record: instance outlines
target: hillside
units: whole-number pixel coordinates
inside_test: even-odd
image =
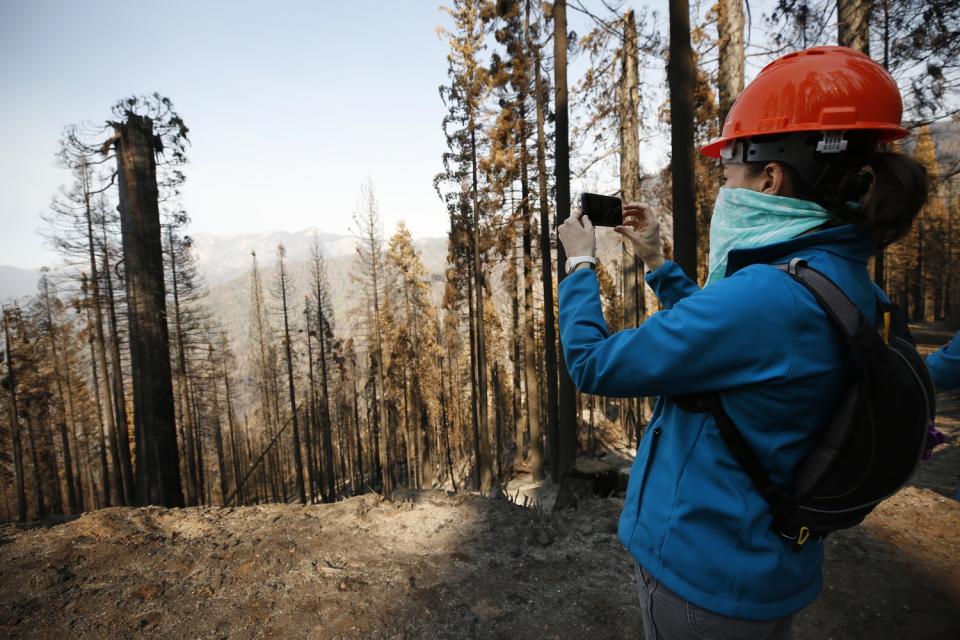
[[[440,491],[400,493],[392,503],[369,494],[326,506],[268,505],[238,508],[144,509],[112,508],[57,522],[0,526],[0,636],[23,638],[166,638],[393,638],[398,639],[495,638],[624,639],[642,637],[631,563],[614,535],[622,498],[599,499],[581,494],[577,508],[548,512],[475,496],[452,496]],[[960,632],[960,503],[953,499],[960,462],[960,394],[940,397],[941,424],[949,443],[923,464],[910,486],[880,506],[860,527],[833,535],[825,544],[824,590],[818,600],[797,618],[796,638],[889,639],[955,639]]]
[[[210,285],[208,298],[204,302],[227,332],[236,354],[247,354],[249,342],[251,296],[250,279],[251,260],[250,251],[255,249],[270,310],[275,307],[270,294],[274,287],[277,246],[282,241],[287,249],[289,270],[292,278],[292,307],[296,313],[292,321],[295,327],[301,325],[304,296],[311,291],[310,250],[315,229],[295,233],[277,232],[268,234],[221,237],[201,236],[196,238],[198,265]],[[351,335],[356,310],[362,302],[361,294],[352,276],[358,270],[355,261],[356,238],[316,232],[321,241],[336,327],[339,335]],[[414,244],[434,284],[435,303],[439,301],[446,264],[446,239],[442,238],[415,239]],[[270,315],[276,321],[276,313]]]

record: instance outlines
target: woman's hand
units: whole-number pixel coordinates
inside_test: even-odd
[[[581,256],[595,256],[596,238],[595,230],[588,216],[575,213],[567,218],[558,230],[559,238],[568,257]]]
[[[631,241],[639,258],[643,261],[647,269],[652,271],[658,269],[664,262],[660,238],[660,222],[649,205],[645,203],[628,203],[623,206],[624,221],[622,225],[615,227],[615,231],[619,233]]]

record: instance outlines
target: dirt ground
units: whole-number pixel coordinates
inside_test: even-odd
[[[614,535],[622,499],[583,498],[576,508],[547,512],[474,496],[451,496],[443,492],[404,493],[391,503],[368,495],[325,506],[273,505],[241,508],[105,509],[69,521],[0,526],[0,638],[398,638],[641,638],[641,623],[629,559]],[[960,638],[960,503],[955,498],[960,470],[960,394],[940,396],[941,427],[950,440],[920,470],[910,486],[883,504],[858,528],[837,534],[826,541],[825,588],[817,602],[797,618],[797,639]]]

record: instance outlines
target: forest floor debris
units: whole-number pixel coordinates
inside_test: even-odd
[[[508,501],[439,492],[401,492],[390,502],[369,494],[326,506],[267,505],[231,508],[111,508],[68,519],[0,527],[0,638],[212,638],[431,638],[639,638],[642,632],[631,563],[615,535],[622,499],[580,496],[574,509],[526,509]],[[949,438],[906,489],[881,505],[861,526],[827,539],[823,594],[796,620],[797,639],[960,638],[960,502],[954,499],[960,467],[960,394],[941,396],[941,428]]]

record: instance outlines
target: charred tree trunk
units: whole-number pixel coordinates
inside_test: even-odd
[[[694,280],[697,276],[697,246],[696,193],[694,150],[694,110],[695,70],[690,38],[689,0],[670,0],[669,7],[670,32],[669,59],[667,73],[670,92],[671,119],[672,194],[674,229],[674,261]]]
[[[536,44],[528,43],[533,48],[535,79],[537,142],[537,161],[540,229],[541,277],[544,300],[544,356],[546,396],[546,425],[548,434],[556,433],[558,422],[558,391],[553,304],[554,297],[549,198],[547,180],[545,122],[548,89],[544,85],[541,67],[540,50]],[[531,474],[536,478],[543,478],[543,440],[540,424],[530,420],[530,449],[529,454]],[[540,403],[540,394],[532,395],[528,389],[527,396],[528,407]]]
[[[226,358],[224,358],[223,365],[223,376],[225,388],[225,401],[226,403],[231,453],[232,471],[235,485],[234,489],[239,504],[245,504],[245,495],[239,485],[241,464],[240,456],[242,447],[238,447],[238,438],[236,432],[236,428],[235,417],[233,411],[233,405],[230,378]]]
[[[165,298],[164,278],[155,158],[156,146],[152,120],[128,111],[126,122],[114,124],[119,186],[119,198],[126,274],[137,459],[135,486],[136,503],[140,505],[184,506],[179,473]]]
[[[47,511],[40,466],[40,459],[32,414],[28,403],[25,409],[24,413],[26,420],[26,429],[31,458],[31,468],[34,499],[37,518],[42,519],[47,515]]]
[[[523,221],[523,266],[524,288],[523,292],[524,304],[524,370],[528,417],[531,442],[528,464],[533,480],[538,482],[544,479],[542,447],[540,443],[543,425],[539,402],[540,392],[539,373],[537,369],[536,344],[533,289],[534,275],[531,212],[529,204],[530,196],[527,180],[527,165],[523,162],[521,170],[521,209]],[[523,454],[523,432],[518,438],[519,456]],[[522,155],[526,156],[526,139],[522,136]],[[546,253],[544,258],[548,263],[550,254]],[[521,119],[524,115],[524,110],[521,106]]]
[[[88,280],[84,274],[81,281],[81,288],[88,317],[88,328],[91,370],[97,416],[98,439],[102,490],[102,506],[111,506],[110,476],[107,459],[106,444],[104,434],[104,419],[105,409],[101,403],[100,378],[97,366],[96,338],[92,330],[94,323],[92,308],[93,302],[87,295],[88,289]]]
[[[525,437],[526,429],[522,420],[521,401],[522,378],[521,369],[521,346],[519,272],[517,264],[520,257],[515,236],[512,240],[512,248],[510,258],[510,283],[512,332],[511,337],[513,385],[512,403],[514,432],[514,454],[512,466],[516,471],[524,462]]]
[[[624,42],[621,52],[622,69],[619,101],[621,154],[620,171],[621,194],[624,202],[640,201],[641,171],[639,157],[639,54],[635,13],[629,9],[623,17]],[[623,328],[638,327],[646,313],[644,282],[642,278],[643,266],[630,242],[622,242],[622,288],[624,293],[623,314]],[[621,401],[630,408],[624,412],[625,429],[632,434],[636,429],[640,415],[641,399],[632,398]]]
[[[487,362],[484,309],[484,274],[481,259],[480,236],[480,211],[478,187],[477,166],[476,123],[471,115],[470,128],[472,185],[472,251],[475,301],[477,390],[478,432],[479,439],[478,456],[479,488],[482,494],[487,494],[492,490],[494,481],[490,448],[490,438],[487,379]]]
[[[134,484],[131,451],[129,441],[129,428],[124,386],[123,370],[121,363],[119,330],[117,318],[117,306],[114,293],[113,275],[107,241],[105,220],[101,223],[101,246],[103,257],[103,274],[106,288],[107,316],[109,324],[112,374],[112,395],[116,419],[119,454],[124,491],[124,495],[128,496],[128,504],[134,494]]]
[[[80,509],[78,502],[74,478],[72,450],[68,434],[68,417],[67,403],[62,376],[66,364],[61,358],[59,346],[59,339],[53,322],[51,294],[49,288],[49,281],[44,277],[41,281],[45,327],[47,338],[50,344],[54,362],[52,363],[53,375],[57,392],[58,412],[56,422],[63,458],[64,477],[67,488],[68,507],[70,513],[77,513]]]
[[[186,467],[186,505],[191,506],[198,504],[198,497],[202,492],[199,479],[198,460],[195,450],[195,433],[196,429],[190,394],[188,392],[188,376],[185,349],[185,337],[179,300],[179,286],[177,261],[173,254],[174,248],[173,226],[168,228],[168,244],[171,249],[171,267],[174,320],[174,330],[176,334],[177,362],[177,394],[179,398],[179,410],[185,447]]]
[[[622,199],[624,203],[640,200],[639,121],[639,58],[636,22],[633,10],[628,10],[623,16],[624,42],[621,52],[622,67],[619,102],[620,139],[621,145],[620,182]],[[624,327],[635,327],[639,325],[644,303],[644,293],[641,280],[642,266],[630,242],[622,242],[624,306]]]
[[[27,503],[25,487],[22,446],[16,390],[16,384],[15,363],[9,326],[9,321],[6,309],[1,312],[3,316],[5,347],[5,357],[7,369],[8,405],[13,443],[13,452],[16,480],[18,507],[18,518],[20,522],[25,522],[27,518]]]
[[[288,285],[284,259],[285,253],[281,245],[279,257],[279,277],[284,327],[284,342],[287,372],[289,397],[292,425],[294,463],[295,467],[295,476],[299,500],[301,504],[306,504],[306,494],[305,490],[299,427],[299,422],[293,373],[292,354],[292,349],[288,317],[287,287]]]
[[[100,289],[101,276],[96,253],[96,245],[93,227],[93,210],[88,191],[89,187],[85,182],[84,186],[85,208],[85,217],[90,268],[89,284],[93,311],[95,334],[95,353],[98,366],[104,380],[100,390],[102,396],[100,401],[104,410],[107,430],[111,445],[111,452],[113,467],[113,478],[117,504],[130,504],[131,495],[125,492],[119,449],[119,438],[117,424],[117,406],[112,395],[106,353],[106,343],[103,316],[103,299]]]
[[[719,105],[719,124],[722,129],[731,106],[744,87],[744,64],[745,60],[744,39],[744,0],[719,0],[717,24],[718,32],[718,83]]]
[[[555,131],[555,170],[557,211],[556,224],[561,225],[570,214],[570,191],[567,62],[568,47],[566,13],[566,0],[556,0],[553,5],[554,33]],[[558,418],[555,431],[551,423],[551,438],[555,446],[551,452],[551,472],[554,482],[559,482],[562,475],[574,466],[577,447],[576,391],[564,361],[561,348],[555,366],[559,379],[557,402]],[[545,308],[549,300],[548,312],[545,316],[545,340],[547,344],[547,367],[549,372],[557,338],[554,317],[552,286],[548,296],[545,290]],[[567,257],[562,245],[558,243],[558,265],[563,265]]]
[[[327,358],[328,348],[325,329],[322,325],[324,321],[325,313],[331,312],[318,307],[321,325],[319,329],[320,355],[320,367],[322,391],[321,414],[321,430],[324,464],[324,477],[326,481],[326,502],[333,502],[336,498],[336,491],[333,467],[333,459],[329,397],[329,385],[327,365]],[[323,298],[318,290],[318,300],[322,302]]]
[[[305,441],[307,453],[307,467],[309,498],[311,503],[315,503],[317,489],[319,468],[314,450],[315,438],[319,431],[319,424],[316,396],[316,385],[314,377],[314,361],[312,345],[313,330],[309,310],[309,302],[307,299],[305,311],[305,318],[307,337],[309,399],[308,423],[305,432]]]
[[[837,0],[838,32],[838,43],[842,46],[849,47],[869,55],[869,20],[871,4],[871,0]]]

